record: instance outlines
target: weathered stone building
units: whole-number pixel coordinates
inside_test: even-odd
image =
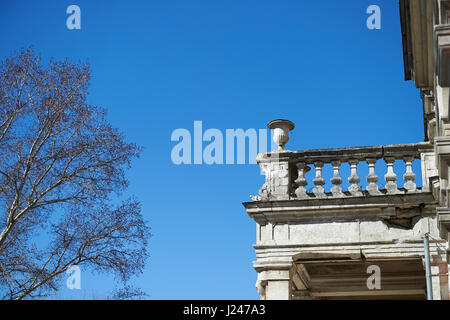
[[[284,150],[289,131],[294,128],[294,123],[284,120],[273,121],[268,125],[274,132],[274,139],[281,149],[258,155],[257,160],[266,177],[259,196],[252,196],[253,201],[244,203],[247,213],[256,223],[256,260],[253,264],[258,276],[256,288],[263,299],[414,299],[449,299],[448,279],[450,212],[449,182],[450,148],[450,0],[400,0],[400,17],[402,29],[405,78],[413,81],[420,90],[423,106],[425,141],[412,144],[297,151]],[[331,187],[326,191],[322,169],[325,165],[332,168]],[[344,165],[348,169],[349,188],[342,188]],[[421,177],[417,177],[412,168],[413,160],[421,163]],[[363,177],[358,177],[362,163],[367,163],[369,173]],[[377,176],[375,167],[380,165],[386,168],[384,176]],[[398,168],[402,168],[402,184],[397,177]],[[361,187],[362,179],[367,180],[367,186]]]

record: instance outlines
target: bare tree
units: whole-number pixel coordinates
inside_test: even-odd
[[[46,66],[42,66],[40,57],[30,48],[16,53],[0,62],[0,294],[3,299],[16,299],[40,297],[54,293],[60,287],[64,272],[72,265],[83,266],[82,270],[89,269],[112,273],[125,282],[132,276],[142,272],[148,253],[146,248],[150,232],[142,216],[139,202],[132,197],[117,205],[117,197],[128,185],[124,172],[130,165],[130,161],[139,155],[141,148],[134,144],[125,142],[123,135],[106,121],[104,109],[87,104],[86,99],[90,76],[88,63],[73,63],[68,60],[60,62],[52,59]]]

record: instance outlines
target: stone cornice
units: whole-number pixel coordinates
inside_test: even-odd
[[[385,195],[341,198],[314,199],[304,200],[263,201],[245,202],[243,204],[247,211],[248,215],[258,223],[304,222],[335,221],[373,220],[394,219],[406,219],[417,216],[430,216],[434,215],[437,204],[431,192],[419,192],[421,193],[409,194]]]

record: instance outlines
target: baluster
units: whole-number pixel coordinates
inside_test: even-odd
[[[404,187],[407,191],[408,192],[415,192],[416,190],[416,185],[414,181],[416,177],[415,173],[412,170],[412,163],[415,157],[409,156],[406,157],[404,157],[404,161],[406,165],[406,171],[403,177],[405,181]]]
[[[340,175],[339,169],[341,164],[341,161],[337,160],[333,161],[331,161],[333,168],[333,176],[330,180],[333,185],[334,185],[331,189],[331,190],[333,197],[341,197],[345,196],[340,185],[341,185],[343,181]]]
[[[367,158],[366,161],[368,164],[369,169],[369,173],[366,179],[369,183],[366,188],[366,189],[370,195],[380,195],[381,193],[379,190],[378,185],[375,183],[378,181],[378,177],[375,173],[375,164],[377,160],[376,158]]]
[[[360,179],[357,175],[357,164],[360,162],[356,159],[349,159],[348,162],[350,165],[351,170],[351,174],[349,178],[348,179],[349,183],[351,183],[350,187],[348,189],[352,196],[361,196],[363,195],[361,186],[357,185],[360,181]]]
[[[395,159],[394,157],[387,157],[383,159],[386,161],[387,168],[387,172],[384,177],[387,183],[386,182],[385,189],[386,189],[388,194],[396,194],[401,193],[397,186],[397,177],[393,170]]]
[[[298,162],[296,164],[298,171],[298,178],[294,181],[297,186],[295,193],[298,199],[306,199],[310,198],[305,187],[307,185],[307,181],[305,177],[306,172],[310,171],[310,167],[306,166],[306,162]]]
[[[324,179],[322,177],[322,168],[324,164],[324,163],[320,161],[315,161],[314,164],[316,171],[316,176],[313,180],[313,182],[316,186],[313,190],[313,192],[317,198],[325,198],[328,196],[326,196],[324,188],[322,187],[325,183]]]

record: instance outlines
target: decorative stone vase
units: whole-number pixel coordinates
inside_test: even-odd
[[[273,138],[274,142],[278,145],[279,149],[278,148],[279,151],[284,150],[284,147],[289,140],[289,131],[293,130],[295,127],[294,123],[288,120],[278,119],[272,121],[268,124],[269,130],[270,128],[273,132]]]

